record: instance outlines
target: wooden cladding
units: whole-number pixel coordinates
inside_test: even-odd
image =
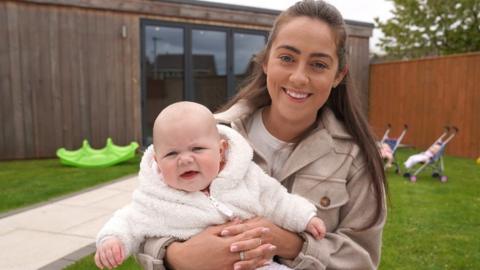
[[[188,0],[174,1],[118,0],[10,0],[0,2],[0,120],[2,124],[0,131],[0,160],[53,157],[59,147],[74,149],[80,147],[83,139],[88,139],[95,148],[103,147],[108,136],[117,144],[126,144],[132,141],[142,142],[141,56],[140,19],[149,19],[181,24],[203,25],[260,30],[269,30],[278,12],[252,8],[229,8],[221,4],[200,4]],[[350,21],[346,21],[349,37],[349,53],[352,59],[350,69],[357,79],[359,96],[363,103],[367,103],[368,55],[368,40],[374,25]]]
[[[72,7],[87,9],[136,14],[141,14],[153,16],[163,16],[172,18],[193,20],[203,20],[221,22],[231,25],[242,25],[247,28],[257,28],[265,30],[269,30],[275,18],[279,11],[267,10],[251,8],[245,7],[245,11],[238,8],[223,8],[221,4],[212,3],[208,5],[186,0],[180,1],[137,0],[23,0],[21,1],[33,4]]]
[[[0,37],[8,39],[0,41],[0,81],[1,97],[0,120],[2,124],[0,135],[0,159],[31,158],[53,156],[57,148],[64,147],[71,149],[80,147],[83,139],[88,139],[94,148],[104,146],[107,137],[111,137],[116,144],[126,144],[133,140],[140,141],[140,129],[139,48],[139,29],[137,19],[126,15],[111,16],[105,11],[86,11],[69,8],[48,8],[44,6],[5,2],[0,4]],[[126,38],[122,37],[122,29],[125,25],[129,31]]]
[[[416,147],[422,151],[429,147],[442,132],[445,125],[453,125],[458,127],[460,131],[447,147],[447,153],[453,155],[474,158],[480,157],[480,53],[469,54],[410,61],[372,64],[370,71],[370,97],[369,118],[378,136],[382,135],[388,122],[395,128],[391,133],[395,138],[400,132],[405,122],[410,127],[403,142]]]

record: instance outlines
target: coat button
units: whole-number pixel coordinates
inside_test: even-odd
[[[330,204],[330,199],[326,196],[325,196],[321,198],[320,201],[320,205],[324,207],[328,207]]]

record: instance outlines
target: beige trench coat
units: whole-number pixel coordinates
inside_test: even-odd
[[[377,269],[380,257],[382,233],[386,215],[385,206],[380,220],[372,226],[363,230],[357,230],[368,226],[375,214],[376,208],[376,200],[367,167],[357,145],[353,142],[352,138],[330,110],[325,109],[318,121],[318,127],[314,130],[298,144],[286,162],[279,174],[278,179],[289,191],[300,195],[310,200],[317,208],[317,215],[325,222],[327,229],[326,237],[321,240],[316,240],[307,233],[300,233],[305,241],[301,253],[293,260],[279,260],[291,268],[312,270],[327,269]],[[245,136],[250,124],[254,109],[248,107],[238,103],[228,111],[215,115],[219,121],[228,124]],[[137,257],[145,269],[164,269],[161,260],[164,256],[165,246],[172,242],[171,237],[146,241],[145,252]],[[257,154],[253,160],[265,170],[269,163]],[[157,259],[152,261],[148,253],[156,255]]]

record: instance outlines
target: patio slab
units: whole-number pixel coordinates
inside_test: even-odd
[[[106,221],[113,215],[114,211],[130,202],[133,190],[137,185],[137,176],[124,179],[108,185],[104,185],[94,189],[43,205],[0,218],[0,269],[18,270],[41,269],[47,270],[56,269],[61,269],[75,260],[87,255],[95,250],[94,242],[97,233]]]
[[[0,254],[0,269],[21,270],[37,269],[58,259],[80,248],[88,245],[93,242],[91,238],[75,237],[67,235],[55,234],[46,232],[27,230],[16,230],[11,233],[0,236],[0,250],[3,250]]]
[[[93,208],[95,207],[79,207],[65,206],[60,203],[56,203],[52,205],[48,205],[0,220],[0,226],[5,223],[16,228],[24,229],[28,229],[40,231],[61,233],[74,226],[85,222],[94,218],[102,216],[109,213],[108,210]]]

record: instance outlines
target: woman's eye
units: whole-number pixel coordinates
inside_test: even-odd
[[[283,62],[288,63],[293,62],[293,58],[287,55],[281,55],[283,56],[279,56],[279,59]]]
[[[312,66],[316,69],[322,70],[327,68],[327,65],[324,64],[319,62],[314,62],[316,63],[312,63]]]

